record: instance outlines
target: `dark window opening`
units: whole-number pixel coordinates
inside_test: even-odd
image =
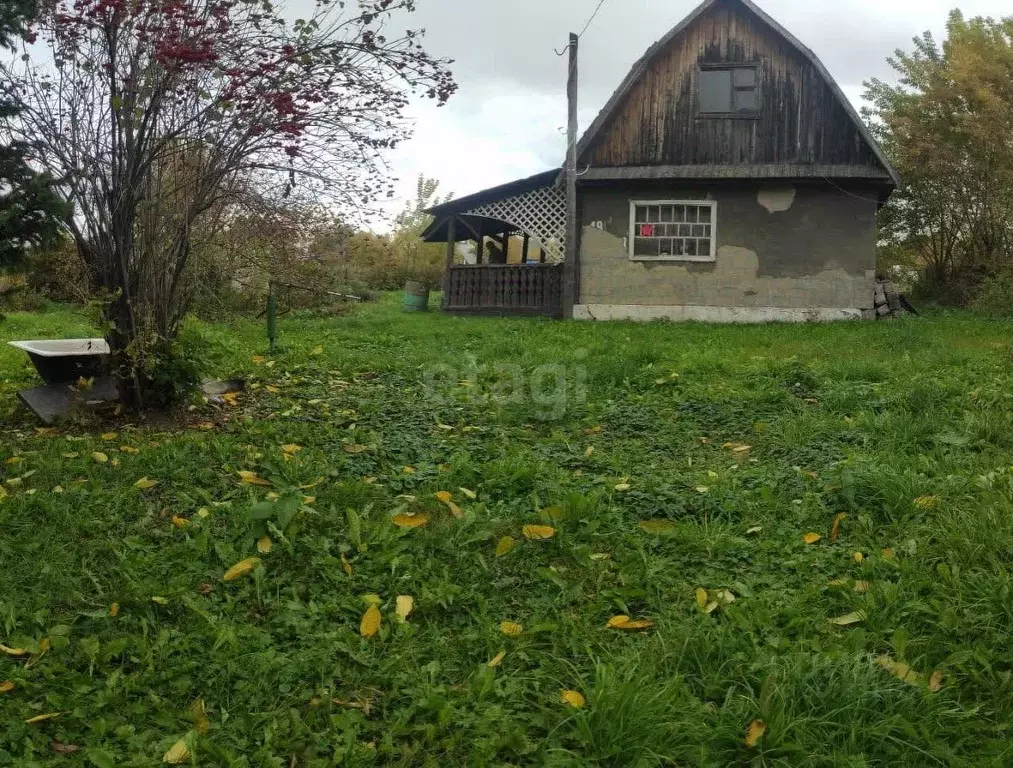
[[[747,115],[754,114],[758,108],[758,81],[756,67],[732,67],[730,68],[710,68],[700,70],[698,84],[699,100],[699,114],[728,115],[736,114]]]

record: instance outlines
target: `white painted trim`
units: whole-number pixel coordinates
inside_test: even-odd
[[[718,201],[711,199],[683,200],[634,200],[630,199],[628,254],[630,261],[639,262],[708,263],[716,263],[717,249],[718,219]],[[710,256],[638,256],[634,254],[636,234],[636,206],[679,205],[707,206],[711,208],[712,213],[711,217]],[[688,223],[686,222],[657,222],[661,223]],[[700,238],[688,238],[700,240]]]
[[[862,310],[857,308],[791,308],[769,307],[615,305],[593,304],[574,305],[574,319],[583,320],[626,321],[647,322],[665,320],[676,322],[692,321],[697,322],[731,324],[754,324],[778,322],[789,323],[808,323],[859,320],[863,318]]]

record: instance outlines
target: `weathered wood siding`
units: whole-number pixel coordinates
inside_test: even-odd
[[[719,2],[694,22],[655,58],[642,78],[627,95],[623,106],[581,160],[595,167],[725,164],[763,164],[878,165],[877,159],[823,77],[799,51],[756,16],[738,4]],[[759,107],[756,118],[701,117],[697,115],[697,76],[701,64],[757,63],[759,79]]]

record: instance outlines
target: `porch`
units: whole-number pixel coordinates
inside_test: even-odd
[[[435,219],[422,237],[428,242],[446,243],[446,264],[442,285],[443,297],[441,309],[446,312],[466,314],[562,316],[564,242],[565,230],[565,201],[562,191],[554,184],[559,171],[555,170],[440,205],[430,210]]]

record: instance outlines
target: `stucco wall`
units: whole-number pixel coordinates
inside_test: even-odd
[[[829,186],[747,185],[732,186],[585,188],[581,189],[581,252],[580,305],[692,306],[873,309],[875,288],[876,192],[857,190],[850,195]],[[717,201],[717,257],[714,263],[642,262],[630,261],[627,244],[631,199],[711,199]]]

